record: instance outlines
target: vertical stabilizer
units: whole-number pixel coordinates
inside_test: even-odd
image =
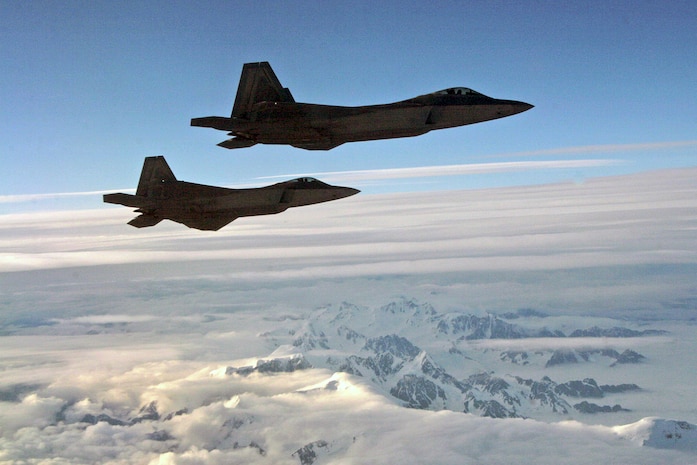
[[[244,64],[231,116],[234,118],[246,118],[253,105],[260,102],[295,102],[291,94],[289,89],[283,87],[268,62],[259,62],[257,63],[248,63]]]
[[[137,187],[136,196],[149,197],[161,197],[161,185],[166,181],[176,181],[176,178],[163,156],[157,156],[155,157],[146,157],[144,163],[139,182]]]

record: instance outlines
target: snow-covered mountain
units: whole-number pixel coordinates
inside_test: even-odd
[[[291,346],[282,346],[271,356],[259,359],[248,365],[220,367],[208,373],[207,396],[178,411],[167,412],[155,401],[148,402],[128,417],[119,418],[103,413],[99,415],[77,415],[87,407],[84,403],[65,406],[59,414],[59,428],[75,431],[101,427],[102,434],[141,436],[151,449],[163,451],[162,457],[185,450],[195,443],[201,448],[200,459],[205,462],[226,457],[251,463],[275,463],[280,457],[285,464],[318,465],[355,456],[364,457],[366,444],[384,441],[379,420],[380,411],[390,411],[390,417],[399,416],[381,392],[380,383],[366,381],[366,376],[338,372],[313,384],[275,396],[248,392],[249,387],[240,389],[241,384],[248,382],[261,386],[276,382],[282,377],[300,373],[316,371],[302,354],[292,352]],[[376,368],[388,379],[405,368],[420,369],[420,374],[402,374],[390,392],[397,404],[413,410],[446,406],[449,393],[459,392],[468,412],[491,417],[505,417],[511,405],[520,406],[533,400],[561,414],[571,408],[564,398],[601,398],[608,393],[637,390],[637,385],[598,385],[593,378],[558,384],[546,377],[539,381],[516,378],[513,383],[487,373],[479,373],[459,382],[440,370],[417,347],[398,335],[368,339],[366,344],[386,361],[381,367],[363,363],[372,371]],[[567,439],[572,448],[596,440],[602,444],[629,445],[654,449],[670,449],[690,454],[697,452],[697,426],[684,421],[645,418],[634,423],[612,427],[585,427],[578,423],[568,422],[585,439]],[[279,451],[274,432],[294,425],[300,425],[306,437],[313,437],[301,446],[288,447]],[[419,429],[417,425],[426,418],[403,419],[405,425],[415,425],[401,430],[400,442]],[[446,444],[453,444],[448,435],[459,429],[442,429],[443,438],[433,437],[433,446],[442,450]],[[180,381],[186,391],[197,383],[205,384],[206,375],[201,373]],[[452,413],[461,416],[462,424],[454,417],[447,417],[461,428],[471,427],[470,416]],[[238,394],[216,400],[227,384],[235,387]],[[509,392],[522,386],[527,394],[506,400]],[[478,426],[491,434],[508,423]],[[305,403],[317,406],[303,418],[297,418],[296,411],[306,411]],[[539,422],[531,421],[526,428],[539,429]],[[375,457],[376,463],[386,463],[388,456]]]
[[[651,417],[645,418],[635,423],[614,428],[615,432],[621,437],[632,441],[640,445],[662,449],[675,449],[691,451],[697,451],[697,426],[684,421],[668,420]]]
[[[647,378],[636,378],[640,368],[655,368],[652,356],[639,353],[653,341],[668,338],[663,328],[606,319],[552,317],[530,310],[494,315],[453,311],[441,312],[428,303],[402,298],[374,308],[348,304],[328,305],[309,312],[285,312],[263,320],[263,328],[250,338],[258,355],[204,368],[192,361],[189,369],[169,363],[145,364],[116,380],[98,381],[97,386],[112,383],[114,388],[91,395],[61,386],[17,385],[2,396],[11,408],[33,413],[45,444],[76,442],[64,455],[90,464],[90,448],[97,444],[104,460],[119,463],[143,453],[159,457],[159,463],[279,463],[317,465],[359,457],[372,463],[393,463],[396,456],[405,463],[425,463],[430,449],[420,446],[412,458],[407,450],[411,441],[422,444],[425,421],[431,444],[442,463],[458,463],[462,455],[484,457],[483,463],[511,462],[512,458],[494,445],[504,441],[517,451],[532,451],[542,442],[583,464],[586,450],[595,449],[599,455],[622,454],[628,464],[640,455],[648,460],[666,460],[665,452],[693,457],[697,451],[696,426],[686,421],[640,417],[633,410],[641,398],[663,395],[660,391],[647,392],[642,385]],[[5,426],[4,438],[22,437],[17,444],[0,439],[0,449],[8,450],[3,457],[20,457],[31,439],[21,427],[26,421],[17,419]],[[681,455],[670,455],[670,463],[685,463]],[[225,332],[222,340],[234,343],[239,339]],[[121,438],[138,447],[124,450]],[[210,325],[226,320],[211,318]]]
[[[499,418],[550,418],[549,414],[563,415],[627,412],[617,399],[641,390],[641,386],[629,378],[618,384],[604,383],[589,376],[578,379],[554,379],[560,372],[547,369],[566,364],[586,364],[592,373],[594,366],[614,367],[620,364],[644,363],[645,357],[634,350],[584,347],[570,348],[561,342],[566,339],[637,338],[666,334],[660,329],[638,330],[619,326],[561,329],[539,312],[523,311],[500,316],[489,314],[482,316],[456,312],[440,313],[432,305],[411,299],[402,298],[375,309],[361,307],[348,303],[318,309],[292,327],[287,320],[282,327],[264,334],[272,349],[279,348],[285,353],[293,353],[302,360],[298,365],[332,370],[362,377],[406,407],[433,410],[449,410]],[[488,346],[472,345],[473,340],[547,340],[545,349],[529,350],[492,349]],[[542,375],[535,378],[528,376],[535,366]],[[245,367],[228,369],[232,372],[251,370]],[[522,373],[516,374],[516,367],[526,367]],[[559,341],[560,348],[555,348],[554,340]]]

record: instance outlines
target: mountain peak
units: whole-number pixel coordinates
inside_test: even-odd
[[[697,451],[697,425],[683,421],[669,420],[652,417],[642,419],[635,423],[612,428],[621,437],[630,440],[643,446],[664,449],[676,449],[688,451]]]

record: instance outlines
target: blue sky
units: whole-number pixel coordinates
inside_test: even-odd
[[[179,179],[218,185],[264,185],[260,177],[446,165],[548,161],[599,160],[580,167],[535,169],[466,175],[375,180],[354,185],[367,193],[480,187],[546,182],[697,165],[697,4],[691,1],[653,2],[638,1],[588,2],[272,2],[1,2],[0,7],[0,58],[4,68],[0,81],[0,128],[4,142],[1,147],[0,196],[115,190],[135,187],[144,156],[165,155]],[[190,117],[229,114],[243,62],[269,60],[282,83],[291,89],[297,101],[343,105],[361,105],[396,101],[451,86],[467,86],[494,97],[520,100],[535,104],[534,110],[506,119],[431,133],[415,138],[347,144],[328,152],[311,152],[284,146],[260,146],[231,152],[214,145],[226,137],[223,132],[189,126]],[[0,212],[52,207],[49,203],[0,202]],[[101,199],[97,196],[67,197],[62,206],[99,207]]]

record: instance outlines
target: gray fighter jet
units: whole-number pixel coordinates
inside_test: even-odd
[[[140,215],[127,223],[138,228],[153,226],[165,219],[181,223],[191,228],[216,231],[240,217],[273,214],[282,212],[289,208],[336,200],[357,194],[359,190],[347,187],[332,186],[310,177],[299,178],[260,188],[242,189],[231,189],[191,183],[177,180],[164,158],[165,157],[146,157],[135,196],[121,192],[103,195],[104,202],[136,208]]]
[[[286,144],[309,150],[328,150],[348,142],[396,138],[422,135],[432,130],[461,126],[510,116],[531,109],[532,105],[520,101],[494,99],[468,88],[460,87],[451,88],[390,104],[352,107],[296,103],[288,88],[283,88],[268,62],[244,64],[231,117],[212,116],[192,119],[190,125],[227,131],[232,138],[217,144],[228,149],[248,147],[258,144]]]

